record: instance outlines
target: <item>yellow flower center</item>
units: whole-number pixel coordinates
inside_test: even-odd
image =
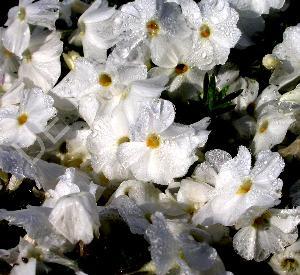
[[[259,133],[261,133],[261,134],[265,132],[268,128],[269,123],[267,120],[265,121],[260,125],[259,129]]]
[[[152,37],[155,36],[157,36],[159,32],[160,28],[157,22],[153,20],[151,20],[147,22],[146,26],[148,34]]]
[[[3,54],[5,58],[11,58],[13,55],[14,54],[5,48],[3,48]]]
[[[292,258],[286,258],[282,260],[280,265],[282,269],[288,272],[292,272],[296,271],[296,270],[299,266],[299,265],[298,261]]]
[[[104,73],[100,75],[99,78],[99,84],[104,87],[108,87],[112,84],[112,80],[109,74]]]
[[[130,140],[128,136],[124,136],[120,138],[119,137],[117,144],[120,145],[127,142],[130,142]]]
[[[150,149],[155,149],[159,147],[160,145],[160,137],[156,134],[152,134],[148,135],[148,136],[146,140],[146,143],[147,147],[152,148]]]
[[[187,65],[183,64],[178,64],[175,68],[175,72],[178,76],[179,75],[183,74],[188,71],[189,67]]]
[[[101,172],[99,175],[99,180],[102,185],[107,185],[109,183],[109,179]]]
[[[31,62],[32,58],[32,55],[30,51],[29,50],[25,50],[23,54],[23,57],[24,61],[28,63]]]
[[[86,29],[86,27],[84,23],[82,22],[80,22],[78,26],[79,30],[79,32],[80,36],[84,36]]]
[[[243,195],[247,194],[250,190],[251,188],[253,183],[252,182],[250,179],[245,180],[242,184],[241,184],[236,192],[237,195]]]
[[[24,7],[20,7],[19,11],[18,12],[17,16],[20,21],[24,21],[26,16],[26,11]]]
[[[26,113],[22,113],[17,119],[20,126],[25,124],[26,123],[28,119],[28,115]]]
[[[199,31],[200,35],[202,38],[206,38],[210,37],[211,33],[211,31],[208,25],[204,24],[200,27]]]

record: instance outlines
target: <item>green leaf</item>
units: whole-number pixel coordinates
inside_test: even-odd
[[[220,102],[222,103],[225,102],[229,102],[231,101],[240,95],[243,91],[243,89],[241,89],[239,90],[229,94],[223,98]]]
[[[206,73],[204,78],[203,87],[203,101],[206,105],[208,96],[209,83],[210,81],[208,73]]]

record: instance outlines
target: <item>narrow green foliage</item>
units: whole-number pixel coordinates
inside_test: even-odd
[[[203,95],[200,99],[201,104],[206,110],[209,115],[219,115],[225,113],[234,109],[236,105],[232,103],[232,100],[239,96],[243,90],[239,90],[229,94],[228,93],[229,86],[226,86],[220,90],[216,86],[216,79],[214,73],[210,78],[207,72],[204,78],[203,89]]]

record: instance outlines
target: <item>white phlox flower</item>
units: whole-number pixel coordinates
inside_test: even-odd
[[[270,8],[275,9],[281,9],[286,1],[284,0],[268,0],[264,1],[256,0],[228,0],[231,6],[237,10],[239,14],[239,19],[238,26],[242,33],[241,37],[238,43],[239,48],[244,48],[254,44],[252,37],[256,32],[260,32],[264,30],[265,26],[265,22],[261,14],[269,14]]]
[[[239,96],[232,100],[232,102],[236,105],[235,110],[239,111],[240,112],[245,112],[248,106],[255,101],[258,95],[259,88],[259,84],[256,80],[252,79],[245,77],[247,78],[240,78],[230,85],[228,90],[228,94],[239,90],[243,90],[243,91]]]
[[[209,225],[219,223],[227,226],[234,225],[241,216],[249,209],[254,206],[267,207],[271,207],[278,204],[281,196],[282,181],[278,177],[284,167],[284,161],[278,153],[274,153],[270,151],[263,151],[258,154],[254,166],[251,170],[251,155],[247,148],[240,146],[236,157],[224,163],[221,167],[216,179],[215,188],[212,193],[210,199],[193,217],[193,222],[197,224]]]
[[[163,100],[156,100],[143,106],[135,124],[131,127],[129,137],[130,141],[120,145],[118,156],[121,163],[125,168],[129,168],[136,179],[146,181],[152,181],[161,184],[170,184],[174,178],[184,176],[191,164],[195,162],[196,156],[194,151],[198,147],[204,146],[207,140],[209,132],[205,130],[209,123],[208,118],[204,118],[199,125],[199,129],[196,127],[174,123],[175,113],[174,107],[171,102]]]
[[[74,168],[67,168],[65,174],[59,177],[59,181],[55,187],[55,189],[51,189],[47,190],[46,197],[45,202],[44,200],[43,206],[53,208],[60,197],[71,194],[73,193],[86,192],[90,193],[95,197],[96,201],[100,196],[103,190],[100,186],[93,183],[85,174],[81,173]]]
[[[12,83],[11,87],[4,92],[0,99],[0,105],[1,107],[5,107],[11,105],[19,104],[21,100],[24,88],[25,88],[25,85],[22,81],[18,80],[17,80]]]
[[[91,193],[87,192],[80,192],[78,193],[73,193],[60,197],[56,203],[49,216],[49,221],[55,229],[58,232],[62,235],[69,241],[73,244],[75,244],[80,241],[86,244],[90,243],[93,240],[94,236],[99,236],[99,229],[100,223],[97,211],[97,207],[95,199]]]
[[[88,150],[87,145],[87,141],[88,137],[91,133],[91,129],[87,125],[85,122],[79,121],[71,125],[69,130],[65,136],[65,146],[66,152],[58,153],[56,154],[61,160],[64,165],[68,167],[76,167],[82,169],[82,170],[89,169],[90,165],[91,156]]]
[[[93,168],[96,173],[102,172],[109,180],[117,179],[115,180],[123,180],[127,179],[131,177],[130,171],[122,166],[118,159],[117,154],[120,145],[130,141],[129,134],[129,123],[125,115],[124,111],[117,107],[110,115],[102,116],[94,123],[92,131],[88,139],[88,148],[90,152],[91,156],[91,163]]]
[[[286,248],[283,252],[273,255],[269,262],[270,265],[277,274],[284,275],[295,275],[299,274],[300,270],[300,241],[297,241],[290,246]]]
[[[253,208],[248,211],[248,213],[244,214],[238,222],[236,226],[239,230],[235,235],[233,239],[233,245],[236,251],[245,259],[249,260],[264,261],[270,254],[283,252],[285,247],[294,243],[298,237],[298,233],[297,226],[300,222],[300,208],[290,209],[269,209]]]
[[[60,36],[58,32],[53,31],[53,32],[44,31],[37,28],[33,31],[30,42],[28,46],[23,53],[22,57],[22,62],[19,67],[18,74],[19,78],[23,79],[24,82],[30,85],[38,86],[46,92],[50,90],[56,83],[60,75],[61,71],[60,56],[62,52],[63,48],[63,44],[60,40]]]
[[[226,274],[225,268],[216,251],[216,250],[208,245],[209,237],[205,232],[188,224],[179,221],[167,220],[161,213],[157,212],[152,216],[152,223],[145,232],[149,240],[151,256],[156,269],[156,274],[162,275],[172,271],[179,274],[202,274],[202,272],[210,274]]]
[[[54,117],[56,113],[56,109],[53,107],[53,99],[49,95],[45,95],[39,88],[35,88],[31,89],[24,89],[20,105],[11,105],[1,108],[0,109],[0,138],[1,144],[12,145],[23,147],[27,147],[33,144],[37,138],[36,134],[40,133],[46,128],[48,120]]]
[[[156,64],[159,65],[162,60],[164,60],[169,53],[168,48],[168,43],[180,43],[179,41],[186,39],[190,33],[178,4],[167,2],[163,0],[136,0],[136,1],[123,5],[120,10],[121,30],[122,31],[120,39],[116,47],[116,51],[118,55],[124,58],[128,57],[132,50],[142,43],[146,43],[150,47],[152,61]]]
[[[177,194],[177,201],[182,204],[182,205],[187,212],[194,214],[209,200],[211,193],[214,189],[216,182],[217,175],[222,165],[226,162],[232,159],[229,153],[218,149],[214,149],[205,153],[205,161],[197,166],[191,178],[186,178],[181,181],[180,187]]]
[[[256,155],[259,151],[270,149],[274,146],[281,143],[285,137],[287,132],[291,125],[295,122],[294,111],[287,108],[280,106],[280,94],[275,86],[271,85],[265,89],[257,99],[254,104],[255,105],[256,121],[256,129],[253,141],[253,144]]]
[[[270,85],[260,94],[254,102],[250,103],[247,107],[252,107],[253,109],[254,117],[246,115],[237,120],[233,124],[242,137],[250,138],[253,137],[253,145],[255,153],[256,154],[263,150],[270,149],[276,145],[281,143],[284,139],[288,130],[295,121],[295,111],[283,105],[281,107],[280,98],[280,94],[277,87],[273,85]]]
[[[107,49],[111,48],[116,43],[117,39],[117,26],[118,26],[116,17],[117,17],[119,11],[115,10],[115,8],[108,7],[108,2],[105,0],[96,0],[80,17],[78,20],[78,28],[73,35],[70,40],[71,43],[82,44],[83,47],[84,57],[89,58],[101,63],[105,61],[107,57]]]
[[[193,88],[197,90],[202,89],[202,84],[204,79],[205,71],[202,71],[197,67],[190,63],[190,55],[193,50],[192,45],[189,40],[180,42],[180,46],[176,45],[169,45],[168,54],[163,57],[165,58],[161,60],[158,67],[153,68],[149,71],[149,75],[153,76],[166,75],[170,78],[168,87],[168,91],[173,92],[180,88],[183,85],[187,85],[186,90]]]
[[[79,113],[91,127],[97,114],[102,115],[111,113],[114,108],[122,104],[128,118],[134,120],[137,112],[139,108],[138,107],[142,102],[151,100],[160,96],[167,82],[167,76],[161,76],[147,79],[147,71],[146,66],[137,64],[130,66],[122,65],[116,67],[114,61],[108,62],[105,66],[92,63],[86,59],[82,58],[78,58],[75,62],[75,68],[51,91],[60,98],[65,98],[77,106],[79,105]]]
[[[121,183],[118,188],[111,197],[111,201],[112,200],[121,196],[127,196],[143,211],[145,216],[148,218],[157,211],[161,212],[165,215],[169,217],[178,217],[183,215],[184,213],[180,207],[177,203],[175,199],[168,194],[161,191],[157,188],[150,182],[144,182],[133,180],[129,180]]]
[[[20,241],[18,245],[12,249],[0,251],[0,256],[3,260],[12,265],[19,266],[24,268],[24,263],[26,264],[34,261],[38,264],[39,268],[38,270],[43,269],[47,269],[46,265],[40,264],[44,261],[50,263],[54,263],[66,266],[74,270],[74,271],[78,271],[79,269],[77,265],[74,261],[69,259],[64,256],[62,256],[60,252],[38,245],[36,242],[27,235],[25,235],[24,238],[20,238]],[[20,269],[21,272],[24,270]],[[21,273],[19,274],[25,274]]]
[[[13,73],[9,73],[5,72],[0,69],[0,97],[2,97],[15,83],[17,79],[17,76]]]
[[[223,64],[227,61],[230,49],[234,47],[238,41],[241,34],[239,29],[237,28],[237,24],[239,17],[237,12],[229,6],[229,3],[225,0],[202,0],[198,5],[192,0],[179,0],[184,15],[192,31],[192,35],[191,37],[193,46],[189,59],[190,64],[198,67],[202,70],[210,70],[216,65]]]
[[[299,61],[300,47],[298,42],[300,38],[300,24],[287,28],[283,34],[283,42],[279,44],[273,49],[272,54],[272,65],[273,73],[270,79],[270,84],[278,85],[281,87],[287,84],[296,78],[300,76],[300,68]]]
[[[4,28],[0,27],[0,67],[0,71],[13,73],[16,72],[17,72],[19,63],[18,60],[18,58],[10,51],[4,47],[2,40],[5,30]]]
[[[21,262],[17,265],[13,267],[10,273],[12,275],[20,275],[25,274],[32,275],[36,275],[36,270],[37,260],[33,258],[30,258],[27,263]]]
[[[2,38],[3,43],[4,47],[18,56],[21,57],[23,52],[28,48],[30,39],[30,31],[29,24],[49,28],[47,29],[54,30],[55,28],[55,22],[59,15],[59,0],[41,0],[37,1],[29,0],[19,0],[19,5],[10,9],[8,15],[8,19],[6,23],[7,28]]]
[[[233,7],[241,11],[245,11],[249,13],[252,12],[256,13],[258,15],[264,14],[268,14],[269,13],[271,8],[274,9],[280,9],[284,6],[285,0],[267,0],[263,1],[257,0],[228,0]]]

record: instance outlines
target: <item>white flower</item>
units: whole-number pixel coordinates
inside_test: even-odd
[[[168,87],[168,91],[173,92],[182,86],[182,84],[187,85],[186,89],[191,89],[192,86],[198,91],[202,86],[204,78],[205,72],[194,66],[190,62],[189,58],[192,51],[192,46],[189,40],[180,42],[181,46],[175,45],[169,45],[168,54],[164,56],[160,62],[158,67],[154,67],[149,71],[149,75],[153,76],[166,75],[170,78],[169,86]]]
[[[75,62],[75,69],[70,72],[53,90],[54,94],[70,101],[75,105],[79,105],[79,111],[81,115],[91,127],[95,119],[97,111],[99,115],[106,115],[111,113],[118,105],[122,105],[127,117],[131,122],[135,120],[139,107],[144,102],[150,101],[154,98],[159,97],[167,82],[167,76],[161,76],[147,79],[147,69],[145,65],[136,64],[134,65],[122,65],[118,66],[114,61],[109,59],[105,66],[92,63],[86,59],[82,58],[77,58]]]
[[[90,166],[91,155],[87,147],[87,141],[88,137],[91,133],[91,129],[87,125],[85,122],[79,121],[72,124],[68,130],[68,132],[65,136],[66,148],[67,152],[65,154],[61,154],[62,161],[65,166],[71,166],[79,168],[84,169]]]
[[[264,90],[262,92],[252,104],[255,118],[248,115],[246,115],[233,122],[234,125],[242,137],[250,138],[254,136],[253,143],[255,154],[263,150],[271,149],[274,146],[282,142],[285,137],[288,130],[295,120],[295,110],[286,106],[280,102],[280,94],[277,86],[271,85]],[[252,107],[248,103],[248,107]]]
[[[33,3],[33,0],[20,0],[19,5],[10,9],[8,15],[8,19],[5,25],[8,26],[2,39],[5,47],[10,51],[21,57],[24,50],[26,50],[29,45],[30,37],[30,29],[28,24],[36,25],[47,28],[51,30],[55,30],[55,22],[59,15],[59,4],[58,0],[40,0]]]
[[[242,89],[243,91],[240,95],[232,100],[232,102],[236,105],[235,109],[240,112],[243,111],[245,112],[248,106],[255,101],[258,95],[259,87],[259,83],[255,80],[248,78],[243,78],[241,77],[229,86],[228,93],[229,94],[231,93]]]
[[[61,234],[73,244],[75,244],[80,241],[86,244],[90,243],[93,239],[95,233],[95,236],[99,236],[99,227],[100,225],[95,198],[88,192],[81,192],[77,193],[73,193],[62,197],[57,201],[55,206],[51,212],[49,216],[49,221],[53,226],[57,232]]]
[[[261,152],[259,151],[270,149],[274,146],[281,143],[284,139],[288,130],[291,125],[295,120],[292,114],[285,114],[281,111],[276,109],[268,112],[258,117],[257,121],[256,132],[253,141],[255,153]]]
[[[25,88],[25,84],[21,81],[19,80],[17,80],[13,82],[10,88],[6,91],[5,92],[0,99],[0,105],[1,107],[5,107],[10,105],[19,104],[21,100],[24,88]]]
[[[257,118],[255,135],[253,140],[253,144],[256,155],[259,151],[270,149],[274,146],[282,142],[288,130],[291,125],[295,120],[294,116],[294,112],[289,110],[289,108],[281,107],[279,103],[280,98],[280,94],[277,87],[273,85],[269,85],[260,95],[254,103],[255,107],[255,113]]]
[[[191,42],[193,44],[191,53],[189,57],[189,63],[200,68],[202,70],[210,70],[216,65],[225,63],[230,52],[230,49],[234,47],[238,41],[241,33],[237,27],[237,22],[239,18],[238,14],[235,10],[231,8],[226,0],[202,0],[198,5],[192,0],[182,0],[180,3],[185,17],[193,31],[192,33]]]
[[[179,206],[174,198],[170,195],[162,192],[151,183],[149,182],[144,182],[133,180],[129,180],[121,183],[120,185],[113,195],[112,195],[110,200],[126,195],[133,201],[134,201],[139,208],[144,212],[146,217],[151,217],[149,216],[157,211],[161,211],[164,215],[172,217],[183,215],[184,213]]]
[[[285,0],[263,0],[265,1],[257,0],[228,0],[233,7],[239,10],[243,11],[247,11],[248,13],[253,12],[257,14],[258,15],[264,14],[268,14],[271,8],[276,9],[280,9],[284,6]]]
[[[219,171],[222,165],[227,161],[232,159],[229,153],[218,149],[214,149],[205,153],[205,157],[206,161],[200,164],[196,167],[194,172],[191,178],[187,178],[182,180],[177,195],[177,201],[182,203],[187,212],[193,214],[197,212],[210,198],[210,194],[213,190],[215,186],[216,182],[216,178]]]
[[[60,75],[61,71],[60,56],[62,52],[63,48],[63,44],[60,40],[60,36],[59,33],[55,32],[42,31],[41,29],[36,29],[32,34],[29,46],[25,50],[23,53],[23,59],[20,65],[18,73],[19,77],[26,83],[37,86],[41,88],[46,92],[50,90],[54,86],[58,79]]]
[[[15,83],[17,79],[17,76],[13,73],[7,73],[3,72],[0,68],[0,97],[2,97]]]
[[[108,2],[105,0],[96,0],[80,17],[78,20],[78,29],[75,34],[71,37],[70,42],[76,44],[77,40],[79,40],[83,47],[84,55],[86,58],[90,58],[100,63],[105,61],[107,57],[107,49],[111,48],[115,44],[117,39],[117,35],[115,23],[118,12],[113,8],[108,7]]]
[[[168,274],[169,271],[174,271],[180,274],[198,274],[206,271],[209,274],[224,274],[226,273],[223,265],[215,249],[209,246],[205,241],[209,240],[209,238],[205,233],[205,232],[186,223],[165,219],[161,213],[157,212],[152,217],[152,223],[145,232],[150,242],[150,250],[152,259],[155,265],[156,271],[155,273],[161,275]]]
[[[101,172],[110,180],[116,179],[117,180],[124,180],[130,178],[130,174],[129,170],[124,168],[120,163],[117,157],[118,148],[122,144],[130,141],[129,136],[129,123],[124,113],[119,107],[109,115],[103,116],[96,120],[93,126],[92,132],[88,139],[88,147],[92,157],[91,160],[93,169],[97,173]]]
[[[52,107],[53,103],[53,99],[49,95],[45,95],[39,88],[32,88],[34,89],[23,90],[21,102],[19,106],[11,105],[0,109],[0,138],[1,144],[12,145],[22,147],[27,147],[33,144],[36,139],[36,134],[43,132],[47,125],[47,121],[51,119],[56,113],[56,109]]]
[[[300,102],[300,84],[298,84],[295,89],[284,94],[280,97],[280,102],[290,102],[298,105],[299,108]]]
[[[267,210],[254,208],[240,218],[237,224],[237,228],[241,228],[235,235],[233,239],[233,246],[242,257],[248,260],[264,261],[270,254],[283,251],[286,246],[290,245],[296,241],[298,237],[297,225],[300,223],[300,211],[298,208],[294,209],[271,209]]]
[[[138,45],[144,43],[148,44],[150,48],[152,61],[158,66],[168,53],[169,43],[180,43],[179,40],[183,40],[187,38],[189,32],[179,6],[175,3],[166,2],[163,0],[138,0],[126,4],[121,7],[120,19],[122,23],[122,32],[120,41],[117,44],[116,53],[125,59]]]
[[[101,196],[99,196],[102,191],[100,186],[93,183],[85,174],[81,173],[74,168],[67,168],[65,174],[59,177],[59,180],[53,191],[53,189],[49,189],[46,194],[46,199],[43,204],[43,206],[52,208],[56,205],[57,200],[63,196],[75,193],[84,192],[88,192],[92,194],[96,200]]]
[[[15,265],[12,269],[10,273],[12,275],[24,275],[22,274],[31,275],[36,275],[36,270],[37,260],[34,258],[30,258],[27,263],[22,262],[22,261],[17,265]]]
[[[258,154],[254,167],[251,170],[251,154],[245,147],[240,146],[236,157],[224,163],[221,167],[216,179],[215,187],[207,204],[202,207],[193,217],[193,222],[197,224],[202,224],[207,225],[219,223],[228,226],[232,225],[250,208],[254,206],[271,207],[279,203],[279,199],[281,196],[282,181],[277,178],[284,168],[284,162],[278,153],[274,153],[270,151],[263,151]]]
[[[5,30],[4,28],[0,27],[0,67],[1,71],[6,72],[12,73],[13,72],[17,72],[19,63],[17,57],[11,52],[4,47],[2,40]]]
[[[277,45],[273,50],[272,54],[274,59],[273,63],[278,63],[275,67],[274,71],[270,79],[271,84],[279,85],[281,87],[290,82],[296,78],[300,75],[300,48],[299,44],[300,36],[300,24],[296,25],[297,26],[288,27],[285,31],[283,35],[283,42]]]
[[[156,100],[151,103],[145,104],[141,111],[135,124],[131,127],[130,136],[129,135],[130,142],[124,143],[120,145],[118,155],[120,161],[123,166],[130,169],[136,179],[146,181],[153,181],[160,184],[170,184],[174,178],[184,176],[190,166],[196,159],[194,151],[197,147],[204,146],[208,137],[209,132],[205,130],[209,123],[208,118],[202,120],[199,125],[199,129],[193,128],[193,126],[188,126],[174,123],[175,113],[174,107],[169,101],[161,100]]]
[[[273,255],[269,263],[270,265],[277,274],[284,275],[295,275],[299,274],[300,270],[300,240],[297,241],[290,246],[288,247],[282,252],[278,254]]]

